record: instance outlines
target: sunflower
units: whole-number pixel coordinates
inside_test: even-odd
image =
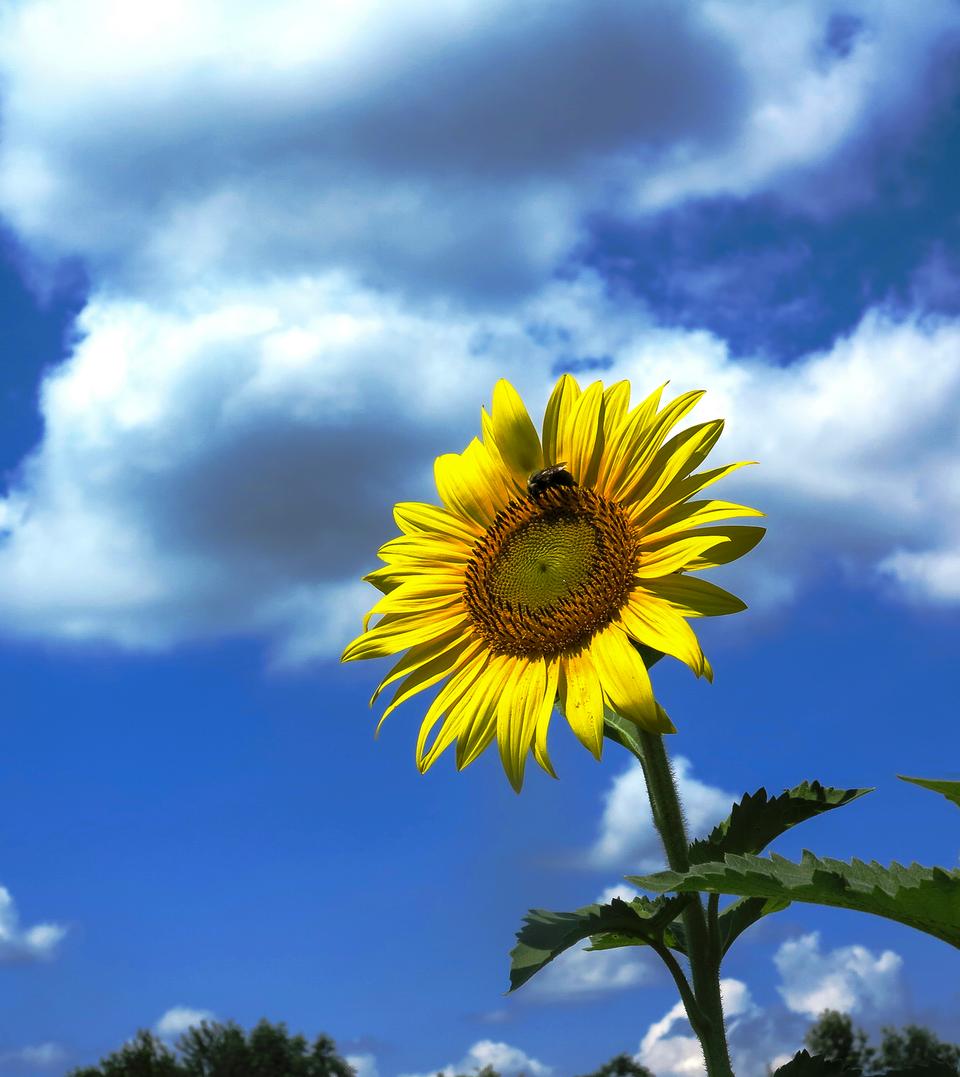
[[[401,534],[379,549],[384,565],[364,578],[384,593],[365,619],[364,632],[345,649],[342,661],[404,653],[379,685],[370,705],[388,685],[400,682],[380,721],[417,693],[441,684],[423,719],[416,748],[417,765],[425,772],[454,741],[458,769],[469,765],[496,739],[506,775],[519,792],[528,754],[555,777],[547,749],[547,728],[556,705],[580,741],[599,759],[606,707],[654,733],[676,731],[655,698],[642,651],[672,655],[709,680],[713,674],[687,618],[740,612],[746,606],[732,594],[689,573],[727,563],[749,551],[763,535],[762,527],[717,525],[732,518],[764,515],[755,509],[723,501],[690,499],[744,463],[696,472],[723,430],[723,420],[704,422],[666,438],[704,393],[687,392],[661,407],[661,388],[631,409],[629,382],[594,383],[582,391],[572,376],[561,376],[546,406],[541,440],[518,393],[507,380],[496,383],[491,412],[481,412],[482,439],[474,439],[463,453],[439,456],[434,467],[441,506],[407,501],[393,510]]]

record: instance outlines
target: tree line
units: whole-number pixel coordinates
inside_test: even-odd
[[[273,1024],[264,1019],[246,1033],[237,1023],[205,1021],[181,1034],[173,1049],[151,1032],[142,1030],[129,1042],[94,1065],[72,1070],[66,1077],[356,1077],[354,1069],[338,1054],[333,1040],[324,1034],[309,1042],[304,1036],[290,1033],[284,1023]],[[871,1045],[864,1030],[854,1027],[850,1016],[826,1010],[806,1034],[805,1044],[811,1053],[865,1075],[908,1072],[926,1067],[928,1072],[960,1076],[960,1045],[942,1042],[931,1030],[910,1024],[901,1029],[883,1028],[879,1045]],[[656,1077],[627,1053],[620,1053],[585,1077]],[[458,1077],[501,1077],[492,1067],[488,1066],[473,1074]]]

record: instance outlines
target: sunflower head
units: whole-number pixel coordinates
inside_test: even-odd
[[[738,598],[693,574],[729,562],[749,551],[763,535],[762,527],[725,524],[732,518],[763,515],[750,507],[695,496],[743,463],[698,471],[723,428],[722,420],[708,421],[669,435],[704,393],[691,391],[662,406],[660,389],[632,408],[628,382],[580,388],[570,375],[561,376],[547,404],[540,437],[517,391],[504,379],[496,384],[491,411],[481,413],[482,439],[474,439],[463,453],[438,457],[434,474],[441,504],[401,503],[393,511],[400,534],[380,548],[383,565],[365,577],[384,594],[367,615],[363,633],[344,650],[343,661],[402,654],[373,695],[399,682],[380,722],[402,702],[431,687],[440,686],[423,719],[416,749],[417,764],[423,772],[454,742],[458,768],[468,765],[495,739],[510,783],[519,791],[529,753],[552,776],[546,730],[557,706],[581,742],[599,759],[606,708],[653,732],[674,732],[673,725],[656,702],[640,649],[647,648],[681,659],[699,676],[713,676],[688,619],[736,612],[746,607]]]

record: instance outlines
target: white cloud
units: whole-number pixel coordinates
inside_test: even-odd
[[[49,959],[53,957],[57,946],[66,934],[67,930],[64,926],[51,923],[38,924],[27,928],[20,925],[17,909],[12,896],[5,887],[0,886],[0,964]]]
[[[596,996],[622,990],[653,981],[657,978],[657,972],[648,951],[632,947],[608,950],[587,951],[587,942],[565,952],[555,959],[532,980],[528,989],[529,996],[545,1000],[555,1000]]]
[[[709,388],[700,416],[727,415],[728,427],[716,461],[740,457],[762,461],[729,481],[720,496],[747,498],[769,512],[770,533],[755,555],[715,576],[753,605],[782,601],[827,567],[840,565],[856,585],[883,585],[916,601],[960,601],[960,582],[943,569],[960,558],[960,431],[960,322],[897,320],[873,311],[849,337],[784,369],[732,358],[723,343],[706,333],[659,329],[642,309],[621,302],[590,274],[543,289],[511,315],[427,314],[339,275],[276,282],[262,289],[184,294],[172,308],[108,298],[93,299],[81,318],[83,337],[72,359],[51,373],[43,387],[44,440],[0,502],[0,626],[14,632],[72,639],[107,639],[128,647],[158,647],[188,639],[240,633],[270,637],[288,662],[337,652],[354,630],[370,590],[356,581],[392,530],[389,503],[407,497],[435,499],[429,472],[434,454],[462,447],[478,427],[478,414],[498,375],[511,376],[536,407],[546,399],[555,357],[610,356],[606,380],[628,376],[639,393],[669,377],[672,389]]]
[[[630,213],[716,191],[748,192],[802,173],[911,102],[918,73],[958,24],[955,6],[932,0],[921,17],[897,3],[701,3],[535,2],[522,20],[501,0],[326,5],[286,0],[279,7],[211,0],[119,14],[110,0],[24,0],[0,13],[4,137],[0,150],[0,212],[37,257],[80,254],[94,283],[74,354],[43,382],[44,439],[0,501],[0,627],[8,632],[151,647],[228,634],[268,636],[288,663],[335,653],[353,632],[367,592],[355,582],[390,529],[389,502],[407,496],[431,498],[431,457],[466,443],[496,377],[506,374],[542,403],[555,361],[608,356],[611,376],[630,376],[640,392],[661,378],[710,388],[709,410],[730,416],[725,454],[761,459],[762,467],[728,485],[770,510],[771,534],[755,556],[727,574],[753,603],[783,601],[809,576],[833,564],[922,601],[960,601],[960,436],[960,323],[897,322],[872,312],[848,339],[782,369],[736,358],[711,334],[659,329],[636,301],[612,294],[590,273],[556,279],[593,208]],[[840,10],[861,19],[847,49],[826,48],[829,20]],[[769,20],[769,51],[754,48],[757,20]]]
[[[379,1072],[376,1059],[373,1054],[365,1053],[367,1054],[347,1055],[345,1059],[348,1065],[354,1069],[357,1077],[379,1077]]]
[[[210,1011],[181,1006],[174,1006],[166,1011],[158,1020],[154,1026],[154,1031],[156,1035],[164,1039],[172,1039],[205,1021],[214,1021],[215,1015]]]
[[[649,210],[691,198],[723,194],[743,196],[764,189],[775,188],[816,215],[859,200],[872,193],[871,184],[848,154],[866,134],[916,107],[929,91],[928,81],[939,50],[960,31],[960,16],[950,0],[934,0],[921,11],[890,0],[857,0],[842,4],[803,0],[770,6],[759,0],[713,0],[703,6],[709,25],[738,55],[744,81],[743,114],[730,138],[694,154],[679,149],[638,186],[638,203]],[[830,48],[830,27],[836,16],[848,20],[854,28],[845,49]],[[844,169],[833,169],[829,185],[810,180],[824,162],[843,154]],[[761,23],[765,48],[754,47]]]
[[[711,143],[737,122],[740,58],[706,24],[695,6],[655,3],[639,8],[613,0],[529,5],[521,19],[504,0],[368,2],[319,8],[304,0],[286,0],[266,13],[260,5],[216,0],[172,5],[160,16],[118,18],[110,0],[32,0],[4,13],[0,67],[5,85],[4,144],[0,151],[0,208],[38,250],[82,254],[104,276],[134,287],[207,277],[218,270],[249,277],[346,264],[381,284],[502,293],[544,279],[577,239],[582,210],[605,203],[623,159],[647,166],[675,142]],[[82,61],[73,47],[79,33],[92,42]]]
[[[901,957],[889,949],[876,956],[863,946],[855,945],[837,948],[825,954],[821,952],[819,934],[815,932],[783,943],[773,957],[783,983],[778,989],[790,1011],[814,1018],[828,1008],[843,1012],[888,1015],[895,1014],[902,1000]]]
[[[840,947],[824,955],[819,948],[819,937],[814,933],[782,944],[773,958],[782,980],[778,990],[786,1005],[763,1007],[755,1002],[745,982],[730,978],[721,981],[728,1042],[734,1070],[741,1077],[763,1077],[790,1059],[801,1048],[808,1023],[827,1008],[863,1014],[880,1020],[903,1014],[903,999],[900,978],[901,958],[888,950],[877,957],[861,946]],[[641,1042],[635,1058],[661,1077],[699,1077],[705,1072],[700,1045],[690,1029],[682,1002],[678,1002],[660,1019],[651,1024]]]
[[[551,1067],[528,1055],[521,1049],[504,1043],[490,1040],[481,1040],[474,1044],[459,1063],[433,1068],[420,1075],[402,1075],[402,1077],[436,1077],[441,1074],[445,1077],[475,1073],[489,1065],[503,1077],[517,1077],[521,1074],[526,1074],[530,1077],[547,1077],[553,1071]]]
[[[599,835],[587,855],[587,862],[593,867],[604,868],[629,864],[638,871],[657,870],[665,865],[659,836],[653,824],[643,773],[639,763],[631,763],[627,770],[615,778],[606,794]],[[710,786],[691,776],[691,762],[679,755],[673,762],[675,776],[684,808],[690,838],[701,837],[728,814],[736,797],[718,788]]]
[[[110,0],[28,0],[5,8],[0,26],[0,72],[4,89],[4,138],[0,153],[0,210],[36,251],[80,255],[111,285],[143,290],[238,278],[258,280],[330,267],[353,268],[375,283],[420,292],[510,294],[542,283],[570,251],[591,211],[641,212],[696,196],[760,191],[827,161],[867,130],[894,123],[925,89],[924,72],[960,23],[952,3],[932,0],[920,8],[855,0],[766,4],[729,0],[684,4],[583,0],[527,4],[522,19],[505,0],[365,2],[318,7],[307,0],[284,0],[267,10],[257,3],[213,0],[168,4],[161,13],[119,15]],[[839,12],[860,17],[862,27],[845,53],[826,47],[830,19]],[[839,185],[818,184],[815,206]],[[755,49],[758,26],[769,47]]]
[[[697,1036],[684,1033],[671,1033],[677,1022],[689,1027],[683,1003],[678,1001],[659,1021],[653,1022],[642,1040],[636,1057],[637,1061],[651,1069],[660,1077],[698,1077],[706,1072],[701,1048]],[[726,1020],[730,1021],[756,1010],[747,986],[741,981],[728,978],[721,981],[721,990]],[[745,1072],[742,1077],[754,1077]]]
[[[12,1051],[0,1052],[0,1065],[13,1067],[17,1069],[24,1067],[33,1071],[53,1069],[62,1067],[67,1057],[67,1052],[60,1045],[53,1042],[45,1042],[40,1044],[27,1046]]]
[[[0,619],[26,630],[72,638],[105,637],[129,646],[158,646],[180,638],[225,632],[278,632],[298,654],[324,645],[335,652],[354,630],[361,605],[356,577],[390,527],[388,504],[394,495],[425,493],[433,455],[449,447],[454,424],[477,411],[495,377],[497,346],[505,346],[518,330],[491,324],[487,354],[473,356],[476,325],[429,321],[332,278],[235,296],[215,309],[175,314],[128,303],[93,303],[81,318],[85,337],[72,360],[48,379],[42,392],[47,435],[40,453],[28,461],[4,511],[8,533],[0,558],[6,589]],[[68,547],[70,559],[51,555]]]
[[[643,1038],[636,1058],[642,1064],[655,1070],[659,1077],[673,1077],[677,1075],[699,1075],[705,1073],[703,1054],[697,1036],[681,1034],[669,1035],[676,1022],[687,1022],[683,1002],[677,1002],[660,1021],[653,1022]]]
[[[594,997],[657,981],[659,969],[657,961],[647,948],[629,947],[607,950],[588,951],[591,940],[587,939],[576,946],[565,951],[546,966],[526,987],[524,997],[548,1002],[577,998]],[[597,904],[607,904],[615,898],[630,902],[639,892],[623,883],[607,887],[596,899]]]

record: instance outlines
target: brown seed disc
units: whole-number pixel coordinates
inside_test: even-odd
[[[538,497],[511,501],[476,545],[466,571],[464,600],[475,626],[494,653],[530,658],[549,657],[580,648],[615,618],[626,603],[632,587],[638,557],[635,533],[621,507],[588,489],[579,486],[550,488]]]

